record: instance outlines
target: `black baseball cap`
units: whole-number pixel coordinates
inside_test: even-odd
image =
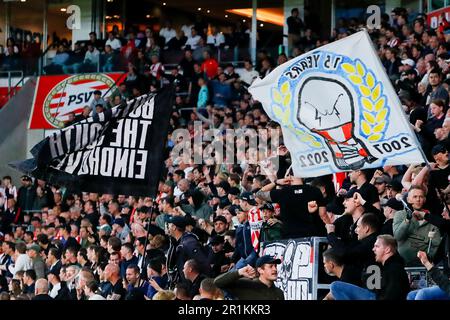
[[[433,156],[439,153],[444,153],[448,151],[445,147],[446,146],[440,145],[442,144],[438,144],[433,147],[431,152]]]
[[[355,187],[353,188],[352,188],[349,190],[347,192],[344,197],[344,198],[348,199],[349,198],[353,198],[354,194],[359,190]]]
[[[240,199],[247,202],[251,205],[256,205],[256,202],[253,193],[249,192],[243,192],[239,198]]]
[[[257,259],[256,264],[256,268],[262,267],[265,264],[280,264],[281,262],[281,260],[269,255],[264,255]]]
[[[404,208],[402,203],[394,198],[390,198],[384,205],[384,207],[389,207],[397,211],[403,210]]]
[[[212,236],[210,242],[211,245],[224,244],[224,237],[219,235],[214,235],[216,236]]]
[[[224,189],[224,190],[227,194],[230,189],[230,184],[226,181],[222,181],[217,185],[216,186],[218,189],[219,187]]]
[[[401,192],[403,189],[403,185],[399,182],[395,180],[392,181],[386,185],[391,188],[395,191],[397,192]]]
[[[240,190],[236,187],[231,187],[228,192],[228,193],[232,195],[239,196],[240,192]]]
[[[213,223],[218,222],[216,221],[220,221],[226,224],[228,223],[225,217],[220,215],[218,216],[217,216],[213,219]]]
[[[184,217],[178,216],[170,216],[170,215],[165,217],[165,221],[168,223],[171,223],[180,228],[185,228],[186,226],[186,221]]]
[[[229,212],[234,216],[235,216],[241,211],[243,210],[239,207],[241,206],[235,205],[231,205],[229,209]]]
[[[115,219],[113,224],[116,224],[122,227],[122,229],[125,225],[125,223],[123,219],[122,218],[119,218]]]
[[[261,210],[266,210],[275,211],[275,209],[271,203],[265,203],[261,208]]]

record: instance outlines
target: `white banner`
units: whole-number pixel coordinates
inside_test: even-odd
[[[313,247],[310,239],[297,239],[293,240],[281,240],[270,242],[264,245],[263,254],[274,256],[281,259],[282,263],[277,266],[278,276],[275,285],[283,291],[286,300],[312,300],[313,296],[313,277],[314,273],[313,269],[314,265],[311,259]],[[321,263],[320,260],[315,263]]]
[[[401,106],[400,102],[371,43],[370,37],[364,30],[346,38],[316,49],[285,63],[274,70],[263,79],[257,79],[249,89],[255,100],[260,101],[270,118],[282,126],[284,141],[292,156],[294,176],[312,177],[339,172],[393,165],[425,162],[420,147]]]

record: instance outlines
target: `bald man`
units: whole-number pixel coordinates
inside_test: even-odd
[[[40,278],[42,279],[38,279],[35,283],[35,297],[31,300],[53,300],[48,294],[49,289],[47,280]]]
[[[120,276],[120,269],[118,265],[114,264],[108,264],[105,269],[104,274],[105,280],[111,283],[111,287],[107,291],[103,293],[104,297],[108,300],[124,300],[126,294],[126,290],[123,285],[123,282]]]

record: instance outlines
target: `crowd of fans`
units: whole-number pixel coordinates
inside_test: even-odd
[[[77,121],[93,112],[101,112],[131,97],[156,90],[167,81],[176,83],[178,92],[173,109],[163,177],[160,181],[157,198],[91,193],[73,194],[64,188],[24,176],[18,188],[8,176],[3,177],[0,193],[0,299],[122,300],[157,299],[227,299],[239,298],[284,299],[281,290],[274,287],[279,260],[266,256],[260,257],[260,242],[326,235],[330,248],[323,254],[325,271],[336,278],[326,299],[450,299],[449,278],[449,179],[450,175],[448,134],[450,129],[448,68],[450,33],[445,22],[436,30],[430,30],[421,16],[410,22],[405,10],[396,8],[390,23],[384,16],[381,28],[370,32],[385,68],[401,99],[405,113],[430,163],[421,163],[350,172],[339,190],[335,190],[332,176],[304,179],[291,176],[289,171],[290,153],[282,143],[275,154],[256,153],[260,161],[272,156],[278,157],[279,170],[271,173],[245,161],[239,164],[209,163],[195,164],[191,158],[171,156],[170,150],[177,143],[170,134],[177,128],[187,128],[195,136],[193,121],[201,119],[209,126],[220,129],[236,128],[265,130],[269,138],[271,130],[281,132],[279,125],[270,121],[260,104],[246,90],[256,77],[267,75],[275,67],[304,52],[357,31],[362,25],[355,20],[336,29],[332,39],[318,40],[305,31],[293,40],[293,51],[274,58],[260,51],[256,66],[246,59],[245,68],[237,73],[232,65],[221,66],[200,43],[201,55],[196,55],[197,48],[184,48],[184,56],[170,76],[164,75],[157,53],[159,49],[150,28],[139,41],[130,32],[126,46],[112,32],[104,47],[105,52],[120,51],[127,59],[129,71],[125,80],[106,101],[97,93],[92,104],[70,121]],[[405,266],[426,266],[436,286],[412,291],[405,270]],[[368,267],[375,265],[381,267],[381,288],[367,288]],[[173,39],[181,47],[180,34],[168,26],[160,32],[168,46]],[[255,215],[263,218],[259,241],[256,241],[250,227]],[[93,33],[86,48],[99,59],[99,45]],[[81,59],[73,70],[85,70],[93,65]],[[246,154],[256,152],[247,146]],[[67,55],[62,46],[60,52]]]

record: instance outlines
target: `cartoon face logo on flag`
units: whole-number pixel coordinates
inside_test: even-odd
[[[360,32],[349,37],[322,47],[294,59],[278,67],[262,80],[258,78],[249,89],[254,98],[262,103],[265,110],[271,118],[279,123],[282,127],[285,144],[291,152],[294,174],[303,177],[312,177],[331,173],[378,167],[388,164],[393,165],[424,161],[415,137],[404,115],[398,98],[371,45],[367,32]]]

